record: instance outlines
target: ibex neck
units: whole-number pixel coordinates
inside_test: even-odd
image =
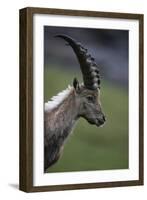
[[[60,106],[61,105],[62,105],[65,100],[68,100],[68,97],[72,94],[73,90],[73,87],[69,86],[68,87],[68,88],[59,93],[55,96],[52,97],[51,100],[45,103],[45,111],[49,112],[50,111],[54,110]]]
[[[62,100],[58,105],[55,110],[56,115],[57,114],[59,122],[60,120],[61,122],[61,127],[63,127],[67,128],[67,126],[70,127],[68,126],[73,126],[75,122],[77,119],[78,113],[78,109],[76,101],[75,91],[74,88],[71,87],[68,92]]]
[[[45,127],[44,137],[45,145],[45,170],[59,159],[60,156],[64,146],[66,139],[70,134],[75,123],[77,119],[79,109],[76,104],[76,99],[75,92],[73,88],[69,88],[51,99],[53,100],[45,104],[45,118],[44,116],[45,123],[44,127]]]
[[[52,130],[57,129],[58,126],[58,132],[62,132],[65,129],[70,130],[74,124],[77,119],[78,114],[78,110],[79,110],[76,103],[76,99],[75,92],[73,87],[70,87],[68,88],[62,92],[61,92],[56,96],[53,97],[50,102],[45,103],[45,115],[48,116],[47,119],[49,126]]]

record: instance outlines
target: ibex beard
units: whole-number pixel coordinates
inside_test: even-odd
[[[68,88],[51,99],[49,102],[45,103],[44,128],[44,169],[45,171],[52,165],[57,162],[57,160],[61,157],[64,147],[65,142],[71,133],[74,126],[77,120],[81,117],[87,120],[91,124],[93,124],[99,127],[104,124],[105,120],[105,116],[102,111],[100,100],[100,77],[98,67],[93,58],[82,45],[74,40],[68,36],[64,35],[58,35],[55,37],[60,37],[67,41],[68,43],[73,49],[79,61],[83,77],[83,82],[81,85],[75,77],[73,81],[73,86],[68,87]]]

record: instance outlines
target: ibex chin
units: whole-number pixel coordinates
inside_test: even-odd
[[[74,125],[79,118],[82,117],[87,120],[90,124],[94,124],[99,127],[100,125],[104,124],[105,120],[105,116],[102,111],[100,100],[100,79],[99,70],[97,65],[94,59],[81,44],[77,42],[69,36],[65,35],[57,35],[54,37],[58,37],[63,39],[71,46],[73,50],[76,55],[79,62],[83,77],[83,82],[81,85],[75,77],[73,81],[73,86],[69,86],[67,89],[60,93],[56,96],[52,97],[52,99],[45,104],[44,125],[44,169],[45,171],[60,158],[66,141],[70,134]]]

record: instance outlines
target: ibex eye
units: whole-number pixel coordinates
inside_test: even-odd
[[[89,102],[93,102],[94,100],[94,96],[88,96],[86,97]]]

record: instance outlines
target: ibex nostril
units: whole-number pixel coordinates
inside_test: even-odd
[[[98,121],[100,125],[104,124],[105,121],[102,119],[101,120],[99,119]]]

